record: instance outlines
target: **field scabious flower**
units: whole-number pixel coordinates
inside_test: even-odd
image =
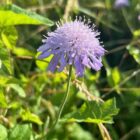
[[[41,52],[41,53],[38,58],[41,59],[45,58],[52,54],[53,54],[53,57],[50,63],[49,62],[48,70],[54,72],[56,69],[60,72],[63,70],[66,65],[74,65],[74,66],[76,70],[76,75],[79,77],[83,76],[85,67],[91,68],[98,72],[102,66],[101,57],[104,55],[105,51],[100,42],[98,37],[97,37],[100,33],[94,30],[95,25],[90,26],[91,22],[82,21],[82,19],[81,18],[77,19],[77,18],[73,21],[67,22],[63,24],[60,23],[56,25],[59,27],[53,32],[49,33],[48,32],[48,37],[44,40],[43,41],[44,44],[42,46],[41,45],[37,51]],[[57,68],[59,65],[58,70]]]
[[[118,8],[122,8],[126,6],[129,6],[129,1],[127,0],[116,0],[115,3],[115,7]]]

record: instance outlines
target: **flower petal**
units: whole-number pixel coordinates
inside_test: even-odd
[[[51,48],[52,47],[47,44],[44,44],[40,46],[37,50],[39,52],[43,52]]]
[[[89,66],[89,61],[90,61],[88,57],[86,56],[84,56],[82,60],[82,64],[88,67],[89,68],[91,68],[90,64]]]
[[[82,77],[84,72],[84,66],[81,61],[79,57],[77,56],[76,56],[74,61],[74,65],[76,69],[76,74],[78,77]]]
[[[99,62],[89,62],[89,63],[93,70],[94,69],[96,71],[100,70],[102,66],[102,63],[98,61]]]
[[[49,64],[48,69],[49,71],[54,72],[56,68],[56,67],[58,64],[60,56],[60,54],[56,55],[54,55],[54,56]]]
[[[65,53],[61,54],[60,63],[60,67],[58,69],[59,72],[63,71],[63,70],[67,63],[65,59],[65,54],[63,54]]]
[[[94,30],[95,25],[91,26],[88,25],[91,25],[91,22],[86,23],[85,19],[82,23],[82,19],[78,18],[76,20],[64,23],[61,27],[61,25],[57,26],[58,27],[54,32],[48,33],[48,35],[44,41],[42,46],[37,50],[41,52],[42,52],[39,57],[39,59],[41,59],[47,57],[52,54],[54,56],[49,65],[48,69],[54,72],[57,66],[61,66],[57,69],[59,72],[63,70],[66,65],[74,65],[76,69],[76,72],[77,76],[83,76],[84,70],[85,67],[92,68],[97,71],[102,67],[101,59],[105,52],[105,50],[101,44],[100,43],[98,36],[99,36],[99,32]]]
[[[51,55],[52,53],[52,51],[46,51],[42,53],[37,57],[40,59],[46,58],[47,57]]]

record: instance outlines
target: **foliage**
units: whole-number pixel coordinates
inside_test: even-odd
[[[91,140],[110,139],[110,137],[114,140],[130,140],[132,139],[139,140],[140,136],[140,120],[139,122],[140,115],[139,111],[140,97],[140,79],[140,22],[138,19],[140,8],[139,0],[130,1],[130,5],[121,9],[115,9],[114,4],[114,0],[45,0],[21,1],[22,0],[8,1],[3,0],[0,4],[0,140],[72,140]],[[70,16],[73,20],[76,15],[90,18],[92,22],[96,24],[101,34],[100,40],[102,41],[107,52],[103,60],[104,66],[101,71],[95,73],[93,70],[86,69],[84,77],[77,79],[74,74],[74,68],[73,71],[69,99],[65,107],[61,118],[55,128],[51,128],[57,117],[57,113],[67,86],[67,70],[60,73],[51,73],[45,70],[52,56],[41,61],[37,59],[38,54],[35,52],[41,43],[42,35],[46,35],[46,32],[52,31],[57,27],[53,24],[62,18],[66,19]]]
[[[115,99],[111,99],[109,100],[108,100],[104,103],[99,103],[96,101],[91,101],[87,103],[84,103],[79,110],[67,115],[66,119],[71,122],[82,122],[95,123],[99,124],[100,123],[113,123],[112,120],[112,116],[117,114],[118,112],[118,110],[115,105],[116,104]]]

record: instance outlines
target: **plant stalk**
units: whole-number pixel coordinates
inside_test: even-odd
[[[63,98],[62,104],[60,106],[59,110],[58,115],[54,124],[53,127],[55,127],[55,126],[58,122],[60,118],[63,111],[65,105],[67,101],[69,94],[70,86],[72,71],[72,65],[70,65],[68,78],[67,85],[67,89],[65,94]]]

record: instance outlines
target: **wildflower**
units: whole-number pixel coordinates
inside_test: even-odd
[[[42,46],[41,45],[37,51],[41,52],[39,59],[42,59],[47,57],[53,53],[53,57],[47,69],[53,72],[57,69],[59,72],[63,71],[64,67],[67,65],[74,65],[74,66],[76,70],[76,74],[78,77],[83,76],[85,67],[91,68],[97,71],[102,67],[101,58],[104,54],[105,50],[100,43],[98,38],[99,32],[95,31],[94,29],[95,25],[90,26],[91,22],[89,20],[86,24],[85,18],[83,22],[81,18],[77,19],[77,18],[73,21],[71,21],[63,24],[61,23],[57,24],[58,27],[54,32],[48,33],[48,37],[44,40],[43,39],[44,44]],[[58,68],[56,67],[59,66]]]
[[[127,0],[116,0],[115,3],[115,7],[118,8],[122,8],[126,6],[129,6],[129,1]]]

